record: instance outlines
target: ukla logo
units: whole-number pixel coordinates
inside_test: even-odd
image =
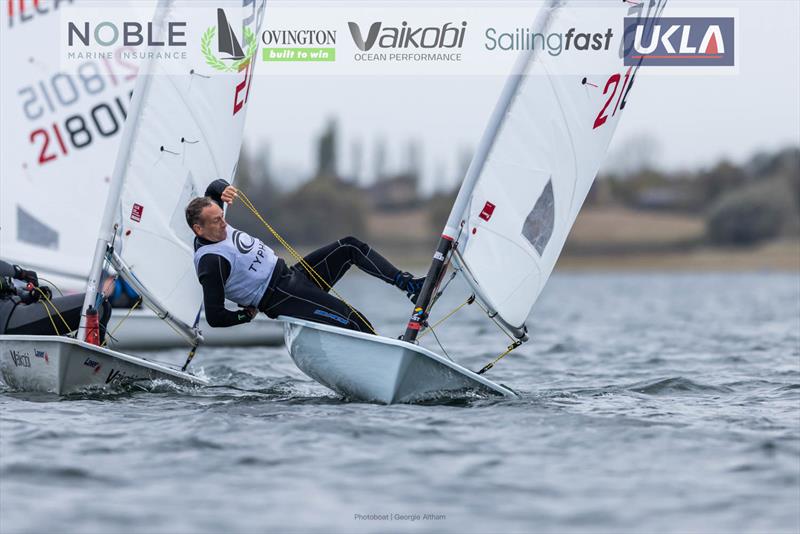
[[[228,21],[223,9],[217,8],[217,26],[209,27],[204,33],[201,39],[201,51],[208,65],[217,70],[224,72],[237,72],[246,68],[256,52],[257,40],[252,30],[244,25],[243,42],[248,51],[244,51],[236,34]],[[212,42],[216,34],[217,53],[212,52]]]
[[[734,19],[730,17],[665,17],[654,20],[645,21],[635,18],[625,18],[625,65],[668,66],[733,66],[735,41],[734,28]]]

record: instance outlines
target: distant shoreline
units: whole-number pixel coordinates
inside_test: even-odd
[[[560,258],[556,266],[556,270],[571,271],[610,270],[717,271],[739,272],[764,271],[800,272],[800,240],[785,240],[743,249],[704,246],[682,251],[648,252],[612,255],[608,254],[586,255],[577,256],[566,254]]]
[[[800,239],[794,240],[783,240],[747,248],[733,248],[702,246],[683,251],[673,250],[621,253],[563,254],[556,265],[556,271],[571,272],[602,271],[649,271],[704,272],[720,271],[733,272],[773,271],[786,272],[800,272]],[[421,245],[410,245],[384,244],[377,242],[371,244],[401,268],[420,274],[429,266],[433,248]],[[305,254],[317,247],[301,247],[298,252]],[[285,251],[277,252],[289,262],[294,263]]]

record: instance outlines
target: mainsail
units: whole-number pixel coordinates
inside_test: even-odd
[[[65,69],[62,63],[62,22],[88,9],[87,2],[77,1],[66,3],[8,2],[8,9],[0,9],[0,50],[4,51],[0,69],[0,176],[0,255],[5,260],[34,269],[63,289],[78,290],[84,286],[91,265],[94,243],[85,236],[95,234],[99,228],[112,170],[137,71],[137,63],[121,56],[121,46],[109,49],[113,57],[75,61],[74,68]]]
[[[184,59],[172,57],[163,59],[157,54],[143,62],[113,175],[112,186],[95,254],[95,264],[87,292],[86,306],[93,303],[100,269],[108,244],[113,244],[113,265],[139,292],[158,313],[190,338],[201,306],[202,292],[192,266],[192,235],[185,222],[183,211],[191,198],[202,194],[208,184],[219,177],[232,181],[241,148],[247,101],[254,62],[245,62],[237,72],[221,72],[218,62],[209,62],[205,54],[188,52]],[[216,8],[185,1],[161,1],[154,17],[155,41],[163,41],[170,22],[185,23],[187,43],[200,43],[202,34],[216,23]],[[239,30],[256,36],[263,17],[264,1],[243,0],[235,5],[226,4],[227,16]]]
[[[570,230],[599,169],[619,120],[635,73],[632,67],[623,67],[622,57],[618,60],[619,71],[589,74],[572,72],[574,65],[550,54],[529,53],[524,55],[518,71],[509,83],[515,86],[512,97],[504,105],[502,121],[496,130],[488,132],[490,145],[483,161],[475,160],[470,171],[477,175],[460,218],[464,224],[457,257],[477,295],[512,330],[522,329],[526,319],[555,266]],[[557,22],[560,28],[580,27],[582,9],[566,10],[564,1],[544,9],[542,24],[545,30]],[[620,21],[628,9],[618,8]]]
[[[454,254],[457,265],[490,315],[518,338],[525,338],[525,321],[551,273],[575,219],[592,184],[622,114],[638,66],[624,67],[622,49],[613,47],[588,54],[554,55],[533,47],[522,52],[506,84],[474,156],[447,223],[428,278],[440,279],[444,258],[455,240],[458,244]],[[612,5],[551,0],[541,11],[531,33],[543,35],[581,31],[598,24],[598,16],[608,21],[608,26],[618,28],[626,15],[650,21],[661,13],[667,0],[650,0],[632,5],[621,3]],[[422,302],[410,321],[405,338],[413,340],[429,304],[430,288],[423,288]]]

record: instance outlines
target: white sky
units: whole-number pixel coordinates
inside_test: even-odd
[[[263,143],[269,144],[271,169],[289,187],[313,172],[316,160],[314,143],[329,116],[338,118],[340,137],[339,154],[340,172],[351,172],[351,147],[354,139],[363,143],[364,173],[371,176],[374,140],[384,138],[388,149],[388,170],[401,170],[408,140],[420,139],[426,180],[430,180],[434,170],[443,167],[454,182],[459,149],[476,146],[505,78],[496,76],[281,76],[256,76],[252,91],[245,138],[252,153]],[[611,152],[640,135],[648,135],[658,143],[656,163],[670,170],[711,165],[723,157],[742,162],[758,150],[771,150],[790,144],[800,144],[800,3],[796,0],[769,0],[753,2],[671,2],[667,8],[684,7],[738,8],[739,73],[734,75],[690,76],[640,75],[611,147]],[[350,52],[350,36],[339,30],[337,37],[338,53]]]

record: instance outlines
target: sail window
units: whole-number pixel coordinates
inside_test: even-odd
[[[58,232],[39,220],[20,206],[17,206],[17,240],[23,242],[37,246],[54,249],[58,249],[59,240],[59,236]]]
[[[194,198],[200,196],[195,186],[195,181],[191,172],[188,173],[181,192],[170,219],[170,227],[179,239],[191,247],[193,247],[194,236],[193,232],[186,223],[185,213],[185,209],[188,203]]]
[[[553,193],[552,180],[549,180],[536,202],[533,208],[526,218],[522,230],[522,234],[531,244],[541,256],[552,235],[554,223],[554,198]]]

